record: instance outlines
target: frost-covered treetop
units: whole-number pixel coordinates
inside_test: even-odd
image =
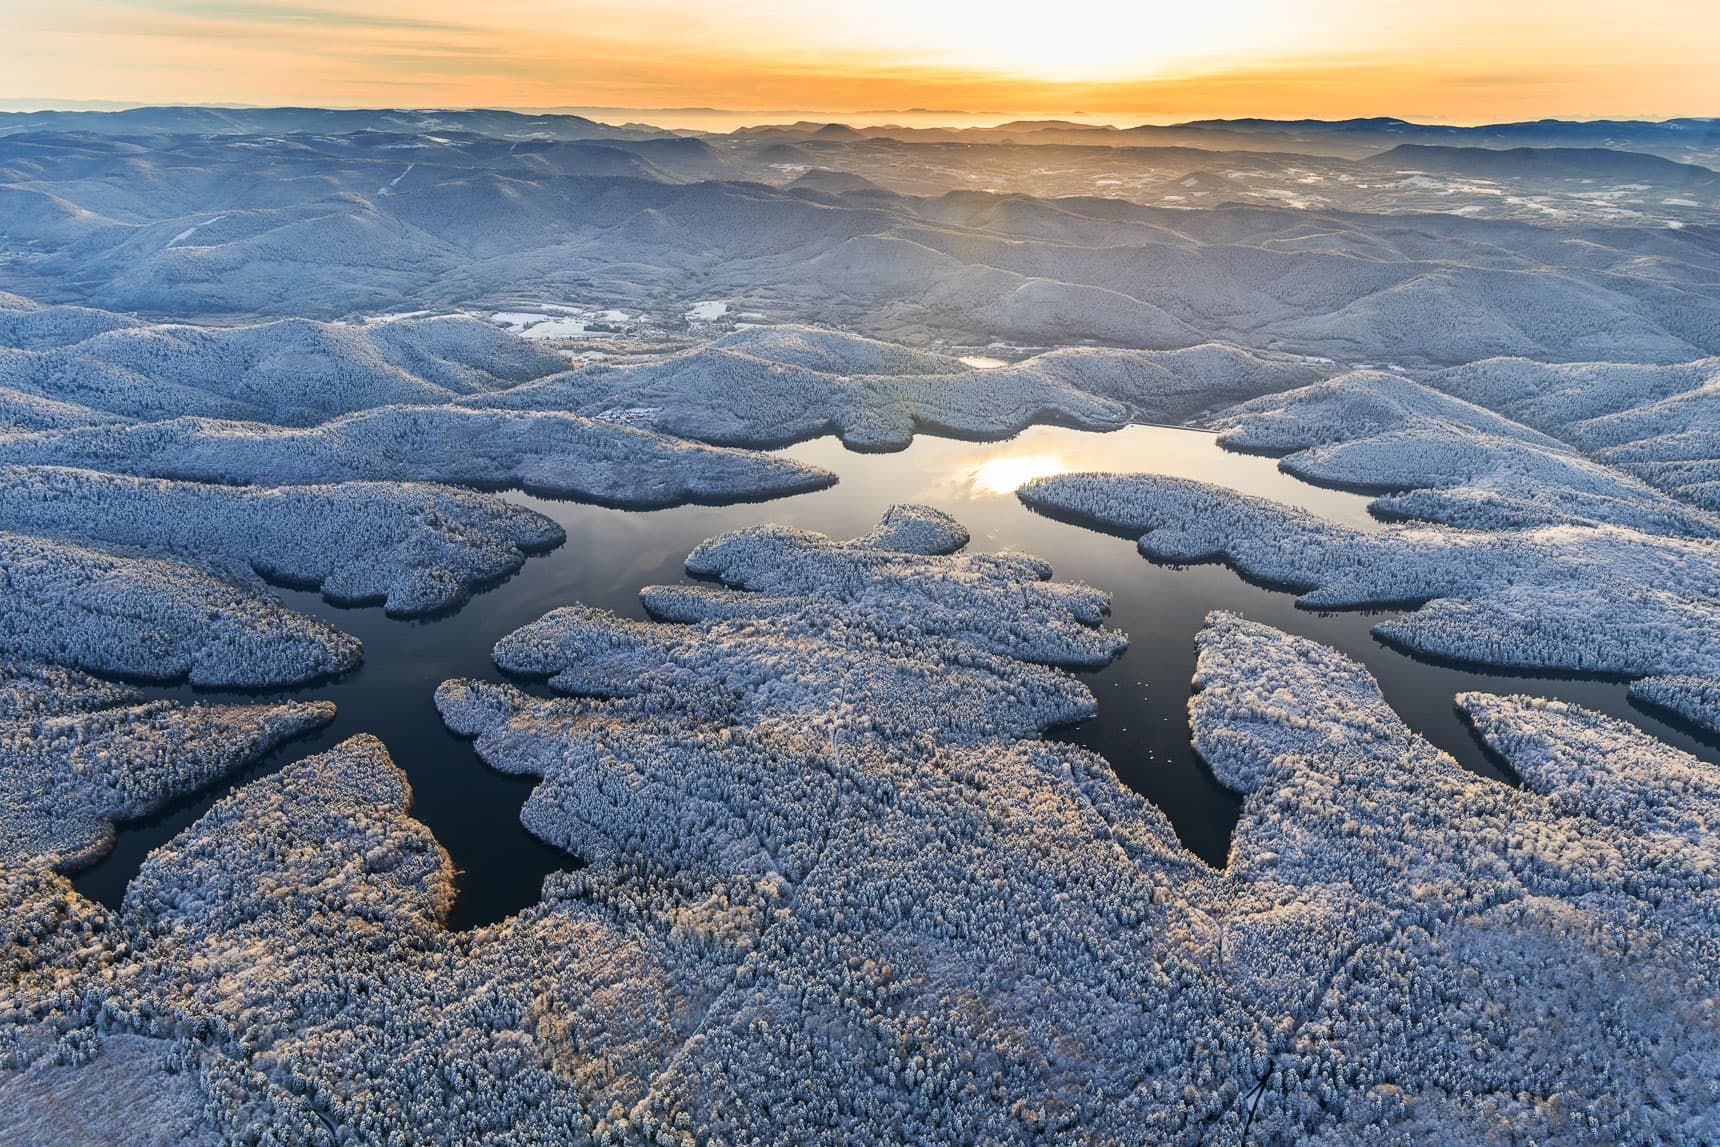
[[[1211,420],[1228,448],[1286,454],[1281,469],[1313,482],[1387,492],[1373,503],[1380,513],[1480,529],[1505,529],[1560,524],[1610,524],[1673,535],[1720,536],[1720,516],[1682,503],[1633,474],[1586,457],[1567,444],[1495,412],[1388,372],[1351,372],[1330,380],[1237,404]]]
[[[688,559],[688,571],[720,578],[735,588],[676,586],[646,588],[642,597],[657,621],[636,623],[586,606],[565,606],[499,640],[493,652],[498,665],[512,672],[546,676],[553,687],[569,692],[626,693],[644,705],[673,704],[708,715],[755,710],[822,728],[864,711],[864,725],[885,737],[934,732],[940,740],[965,742],[1002,733],[1020,736],[1091,713],[1093,700],[1085,686],[1043,664],[1101,665],[1122,649],[1122,635],[1097,628],[1106,611],[1106,597],[1089,587],[1049,582],[1050,568],[1028,556],[940,553],[965,543],[967,532],[940,512],[921,507],[897,507],[867,536],[845,544],[804,532],[766,526],[726,534],[700,545]]]
[[[626,417],[640,425],[705,442],[747,446],[779,446],[834,432],[855,449],[894,450],[906,448],[917,431],[957,433],[964,436],[1005,437],[1037,422],[1059,422],[1097,430],[1115,429],[1129,419],[1127,407],[1027,366],[985,370],[968,367],[956,359],[805,327],[781,327],[739,332],[690,351],[649,362],[618,365],[599,363],[568,374],[462,400],[462,406],[569,412],[604,418]]]
[[[92,860],[110,847],[114,821],[143,816],[173,797],[188,793],[254,760],[281,743],[333,719],[331,704],[294,702],[247,706],[208,706],[144,700],[133,691],[80,673],[26,662],[0,662],[0,863],[70,868]]]
[[[603,418],[618,418],[701,441],[736,445],[777,446],[833,432],[855,449],[903,449],[918,431],[984,438],[1007,436],[1039,421],[1097,430],[1113,429],[1131,418],[1163,422],[1181,421],[1218,404],[1303,384],[1324,373],[1313,365],[1259,357],[1236,347],[1208,344],[1176,350],[1060,349],[997,367],[972,367],[961,360],[826,330],[790,325],[739,331],[687,352],[645,362],[593,365],[568,373],[459,400],[465,406],[578,413]]]
[[[1480,734],[1525,781],[1522,791],[1470,774],[1401,725],[1364,669],[1333,650],[1230,615],[1214,615],[1201,635],[1191,721],[1197,747],[1222,781],[1249,793],[1232,845],[1231,879],[1299,886],[1276,941],[1322,970],[1276,1042],[1249,1109],[1260,1140],[1310,1138],[1331,1142],[1471,1140],[1698,1143],[1715,1135],[1720,1103],[1710,1072],[1720,1059],[1720,1024],[1708,1002],[1720,901],[1712,829],[1720,795],[1713,768],[1622,722],[1560,702],[1467,693],[1457,700]]]
[[[1139,536],[1142,554],[1165,563],[1224,560],[1249,577],[1302,591],[1299,602],[1309,607],[1416,606],[1375,626],[1376,634],[1419,652],[1489,665],[1620,674],[1631,678],[1678,674],[1720,679],[1720,541],[1645,533],[1618,526],[1553,526],[1497,531],[1390,525],[1375,533],[1338,525],[1293,508],[1193,481],[1153,475],[1071,474],[1039,479],[1019,492],[1029,505]]]
[[[191,415],[306,426],[343,414],[389,404],[433,404],[534,379],[564,369],[564,358],[479,320],[464,315],[346,327],[295,319],[234,327],[158,324],[79,308],[7,307],[0,300],[0,394],[21,394],[82,408],[93,414],[148,421]]]
[[[716,501],[800,492],[830,484],[835,478],[825,470],[785,458],[695,444],[638,429],[566,415],[433,407],[380,407],[305,429],[191,418],[139,425],[93,427],[0,436],[0,461],[62,465],[165,478],[251,485],[304,485],[354,481],[436,481],[488,486],[514,485],[558,495],[637,506],[671,505],[690,500]]]
[[[1720,359],[1707,358],[1681,364],[1657,365],[1628,362],[1544,363],[1521,358],[1493,358],[1448,369],[1432,377],[1437,386],[1553,434],[1607,463],[1711,511],[1720,511]]]
[[[0,657],[47,662],[86,670],[159,680],[187,679],[195,685],[239,687],[289,685],[342,672],[358,664],[363,650],[358,640],[320,621],[289,610],[271,594],[226,580],[179,561],[110,553],[52,539],[0,532],[0,565],[6,575],[0,598]]]
[[[137,1063],[164,1124],[215,1140],[658,1143],[1459,1141],[1706,1143],[1717,1133],[1720,1024],[1707,1004],[1720,906],[1713,769],[1611,718],[1528,697],[1461,697],[1479,733],[1525,780],[1520,790],[1469,773],[1404,727],[1365,670],[1332,650],[1229,615],[1214,615],[1201,635],[1191,723],[1197,748],[1244,801],[1228,869],[1216,873],[1180,847],[1168,823],[1092,754],[1035,735],[1093,703],[1072,677],[991,650],[992,582],[1045,586],[1037,563],[963,564],[960,527],[935,513],[903,507],[856,543],[763,531],[730,535],[700,549],[715,569],[785,574],[771,589],[698,589],[680,621],[635,623],[581,608],[556,611],[497,646],[504,666],[556,674],[553,699],[494,682],[447,681],[436,698],[444,719],[497,768],[539,778],[521,819],[588,865],[547,879],[541,903],[495,926],[456,935],[441,926],[455,891],[452,864],[410,812],[406,779],[375,740],[361,737],[238,789],[146,862],[117,915],[101,913],[46,870],[4,871],[0,924],[34,943],[0,948],[10,1005],[0,1028],[0,1135],[56,1101],[95,1096],[103,1062]],[[924,603],[971,606],[971,632],[916,624]],[[140,1102],[107,1085],[106,1118],[116,1127]],[[1076,596],[1039,622],[1084,624]]]
[[[186,561],[320,587],[329,599],[346,603],[382,600],[390,614],[417,614],[459,604],[473,588],[519,569],[528,552],[550,548],[565,540],[561,527],[545,516],[490,495],[437,485],[371,482],[261,488],[131,477],[78,469],[40,466],[0,466],[0,528],[101,546],[168,555]]]

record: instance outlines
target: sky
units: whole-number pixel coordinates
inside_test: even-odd
[[[1720,115],[1720,5],[1713,0],[1189,0],[500,0],[353,0],[301,5],[290,0],[0,0],[0,101],[50,106],[76,101],[397,107],[712,107],[842,114],[853,120],[913,108],[991,118],[1065,115],[1123,123],[1250,115],[1285,118],[1375,115],[1465,123],[1533,118]]]

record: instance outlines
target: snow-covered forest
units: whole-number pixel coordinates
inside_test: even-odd
[[[1720,155],[1710,121],[1438,128],[1393,121],[857,130],[808,123],[689,133],[557,115],[187,108],[0,115],[0,1144],[1705,1143],[1720,1142],[1720,440]],[[1151,721],[1194,752],[1229,854],[1209,864],[1139,785]],[[466,927],[453,914],[471,888],[441,816],[541,862],[541,893]],[[1490,774],[1405,707],[1404,665],[1469,675],[1434,698]],[[1211,472],[1086,450],[1149,424]],[[1166,654],[1140,631],[1181,623],[1174,696],[1113,672]],[[995,481],[932,470],[936,440],[997,444]],[[346,697],[382,697],[434,745],[383,743]],[[924,481],[889,501],[849,480],[861,452]],[[1138,715],[1141,753],[1079,735],[1112,706]],[[1122,546],[1120,581],[1069,573],[1074,553]],[[1347,492],[1353,518],[1259,494],[1261,472],[1280,494]],[[127,867],[105,903],[78,881],[111,859]],[[1134,578],[1158,595],[1118,625],[1111,608]],[[1056,450],[1012,454],[1011,436],[1050,426]],[[1572,680],[1613,691],[1596,707],[1554,695]],[[804,524],[864,505],[858,529]]]

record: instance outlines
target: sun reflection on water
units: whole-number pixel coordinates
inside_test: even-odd
[[[1061,457],[1052,453],[993,457],[970,468],[964,476],[968,478],[972,490],[977,494],[1010,495],[1028,482],[1038,478],[1069,472],[1072,467]]]

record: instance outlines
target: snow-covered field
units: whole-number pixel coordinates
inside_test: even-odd
[[[613,309],[596,309],[559,305],[545,305],[541,311],[498,311],[488,315],[488,321],[527,340],[608,339],[616,337],[618,332],[647,317]],[[602,326],[608,329],[590,329],[594,326]]]
[[[684,317],[688,323],[707,323],[716,321],[726,315],[729,310],[728,303],[720,301],[704,301],[695,303],[685,312]]]

